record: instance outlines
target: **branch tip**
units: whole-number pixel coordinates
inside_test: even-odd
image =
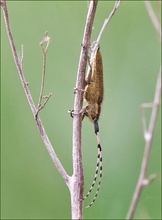
[[[39,44],[42,49],[43,54],[46,55],[49,45],[50,41],[50,37],[48,35],[48,31],[45,32],[45,37],[43,39]],[[47,43],[45,48],[44,50],[43,43],[46,42]]]

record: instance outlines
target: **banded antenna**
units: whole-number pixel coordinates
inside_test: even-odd
[[[102,178],[102,150],[100,142],[99,129],[98,122],[96,122],[98,121],[94,122],[94,126],[95,132],[97,138],[98,146],[97,144],[98,152],[97,161],[95,175],[91,186],[88,192],[84,197],[84,200],[89,196],[93,189],[97,179],[98,173],[100,170],[99,179],[98,186],[94,197],[91,203],[87,206],[85,207],[88,208],[92,206],[92,205],[95,201],[98,195],[100,189]]]

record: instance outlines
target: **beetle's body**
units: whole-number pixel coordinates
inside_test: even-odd
[[[101,106],[103,99],[103,91],[104,93],[103,84],[103,72],[102,57],[100,51],[100,49],[98,48],[94,56],[93,63],[92,61],[92,66],[89,72],[87,79],[87,84],[85,88],[84,97],[88,104],[87,106],[82,109],[84,109],[83,113],[83,117],[86,116],[94,123],[94,122],[98,121],[100,114],[101,110]]]

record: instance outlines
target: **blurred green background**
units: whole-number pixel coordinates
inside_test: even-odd
[[[100,193],[94,205],[89,209],[84,209],[84,219],[125,219],[135,188],[138,178],[145,144],[143,136],[139,105],[145,102],[152,102],[160,64],[160,44],[157,35],[142,1],[123,1],[104,33],[100,43],[104,67],[104,82],[105,90],[103,106],[99,124],[101,140],[103,151],[103,180]],[[57,154],[68,173],[72,175],[72,120],[67,113],[68,109],[72,109],[74,100],[73,89],[75,85],[84,27],[87,13],[87,2],[63,1],[7,1],[12,31],[18,53],[24,44],[24,69],[26,80],[30,83],[29,87],[36,105],[37,104],[40,90],[42,63],[42,53],[38,43],[43,39],[45,31],[48,31],[51,40],[47,58],[47,65],[44,95],[54,93],[45,108],[41,111],[40,115],[46,130]],[[45,148],[38,131],[19,79],[4,26],[3,14],[1,14],[1,124],[1,219],[71,219],[70,195],[68,190]],[[147,175],[154,173],[158,176],[152,184],[144,189],[135,214],[135,219],[161,219],[161,182],[160,113],[157,121]],[[85,178],[85,192],[89,189],[94,175],[97,155],[96,138],[94,134],[93,125],[86,118],[83,122],[83,154]],[[92,37],[92,41],[96,40],[104,20],[108,16],[114,5],[114,1],[100,1],[97,10]],[[152,2],[154,9],[158,14],[158,2]],[[92,195],[84,202],[87,206],[92,199]],[[147,110],[149,120],[151,110]]]

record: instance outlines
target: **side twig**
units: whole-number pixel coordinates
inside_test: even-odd
[[[43,96],[44,87],[45,79],[46,63],[46,57],[50,41],[50,36],[49,38],[48,33],[46,30],[45,35],[46,35],[42,41],[41,40],[40,45],[42,50],[43,56],[43,64],[42,77],[42,81],[41,86],[39,99],[37,109],[37,111],[35,115],[35,118],[37,118],[39,111],[44,108],[49,99],[52,95],[52,93],[48,94],[50,95]],[[43,98],[46,99],[44,103],[43,104],[41,103]],[[46,45],[45,49],[44,50],[43,44],[45,41]]]
[[[121,0],[117,0],[115,3],[113,8],[110,14],[107,19],[105,19],[104,23],[98,36],[97,41],[98,42],[100,42],[101,37],[104,31],[111,19],[115,13],[117,9],[120,5],[121,4]]]
[[[100,31],[96,41],[94,43],[93,47],[91,49],[91,53],[90,62],[89,60],[90,65],[89,66],[92,64],[93,58],[94,60],[94,55],[100,42],[102,36],[104,32],[104,31],[112,18],[116,11],[120,5],[122,0],[117,0],[115,3],[113,8],[109,16],[105,20]],[[90,68],[91,67],[89,67],[87,73],[89,72]],[[87,75],[86,77],[86,82],[87,80]]]

